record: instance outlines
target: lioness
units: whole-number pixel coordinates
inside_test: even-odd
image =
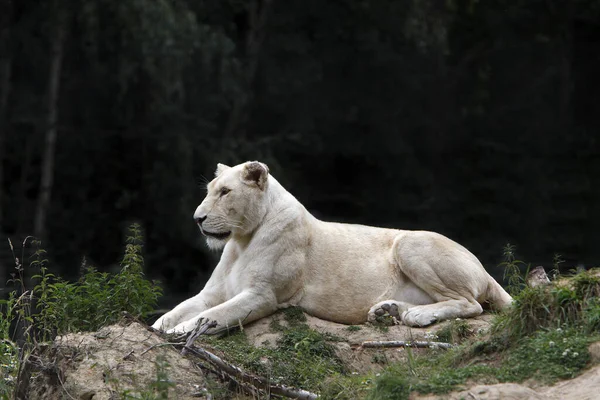
[[[465,318],[480,315],[483,301],[499,308],[511,304],[511,297],[485,270],[477,258],[464,247],[440,234],[426,231],[408,231],[320,221],[308,212],[300,202],[278,183],[265,164],[255,161],[229,167],[219,163],[214,178],[209,184],[207,196],[195,211],[194,218],[210,247],[216,249],[224,248],[220,261],[202,291],[195,296],[183,302],[157,320],[152,327],[172,333],[190,332],[200,323],[217,322],[207,333],[214,333],[270,315],[279,308],[295,305],[314,316],[339,323],[356,324],[375,320],[376,316],[386,312],[408,326],[425,326],[437,321],[458,317]]]

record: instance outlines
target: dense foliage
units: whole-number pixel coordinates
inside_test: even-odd
[[[594,225],[600,212],[599,187],[594,180],[600,173],[599,143],[600,71],[600,3],[596,0],[558,1],[459,0],[445,1],[320,1],[230,0],[222,1],[120,0],[46,1],[0,1],[0,236],[21,240],[27,233],[41,236],[61,274],[75,276],[82,255],[105,271],[117,257],[125,227],[132,221],[140,221],[147,239],[147,264],[150,274],[161,279],[182,297],[197,290],[212,269],[214,259],[201,244],[191,216],[204,191],[197,183],[209,179],[217,161],[229,164],[256,158],[268,163],[274,175],[316,215],[327,219],[442,232],[466,245],[488,265],[493,265],[499,248],[508,241],[518,243],[526,258],[536,263],[549,263],[555,251],[564,254],[569,265],[592,262],[600,256],[599,237]],[[7,249],[0,243],[0,276],[8,273]]]

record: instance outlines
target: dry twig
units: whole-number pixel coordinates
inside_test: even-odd
[[[151,346],[143,351],[140,355],[141,356],[151,350],[155,348],[169,345],[173,345],[173,346],[177,345],[178,346],[186,344],[183,342],[161,342],[163,343],[158,343]]]
[[[181,352],[182,355],[186,355],[188,347],[192,346],[196,339],[201,335],[205,333],[209,329],[217,326],[217,322],[208,320],[204,321],[202,317],[198,322],[196,327],[190,334],[186,341],[184,347]]]

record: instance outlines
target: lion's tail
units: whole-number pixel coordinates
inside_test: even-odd
[[[489,278],[488,287],[486,298],[487,303],[494,309],[502,309],[509,306],[512,302],[512,298],[503,288],[499,283],[490,276]]]

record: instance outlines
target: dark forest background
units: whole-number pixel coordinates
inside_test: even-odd
[[[402,0],[227,0],[217,1],[185,0],[0,0],[0,237],[0,272],[6,277],[13,265],[6,238],[18,244],[28,234],[42,238],[55,272],[76,278],[82,258],[104,270],[113,268],[121,255],[127,224],[138,221],[144,228],[147,274],[164,282],[168,303],[199,290],[219,257],[207,251],[191,216],[204,195],[203,181],[211,178],[217,162],[231,164],[258,159],[268,164],[273,175],[318,218],[399,228],[436,230],[469,247],[495,276],[502,276],[497,266],[507,241],[518,246],[518,257],[530,263],[551,266],[554,253],[561,253],[567,269],[582,264],[592,267],[600,258],[600,186],[600,0]]]

